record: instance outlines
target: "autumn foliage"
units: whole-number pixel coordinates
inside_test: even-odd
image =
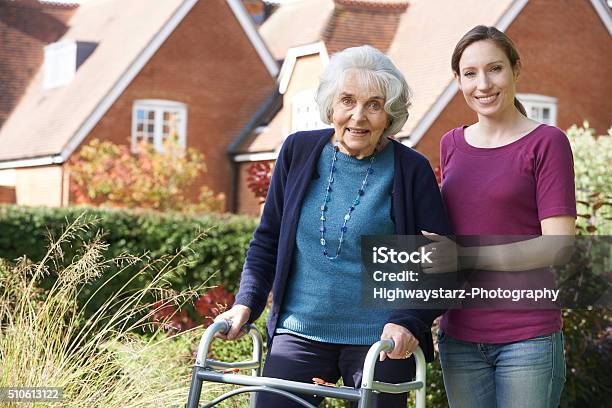
[[[247,169],[247,187],[252,191],[256,198],[260,198],[260,204],[264,203],[269,189],[272,171],[272,167],[270,162],[257,162],[250,165]]]
[[[197,299],[194,303],[195,311],[188,307],[182,308],[179,312],[174,304],[170,302],[158,301],[151,305],[152,311],[151,316],[154,323],[163,325],[164,330],[169,334],[185,331],[203,324],[208,325],[212,323],[215,317],[226,310],[234,301],[234,295],[222,286],[220,285],[209,290]]]
[[[77,204],[86,204],[93,205],[100,204],[128,208],[146,208],[161,211],[169,210],[182,211],[222,211],[224,207],[224,198],[222,194],[216,196],[204,186],[200,192],[200,201],[196,204],[191,203],[184,194],[191,189],[198,178],[206,169],[203,155],[195,149],[185,149],[172,139],[168,139],[163,146],[163,153],[157,152],[152,144],[143,142],[137,146],[138,154],[131,152],[129,147],[95,139],[82,148],[78,154],[71,159],[69,165],[71,180],[70,189],[75,198]]]

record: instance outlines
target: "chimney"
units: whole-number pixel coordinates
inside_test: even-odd
[[[386,53],[394,38],[402,15],[408,7],[408,0],[334,0],[334,11],[323,32],[323,39],[330,54],[337,52],[345,48],[368,44]]]

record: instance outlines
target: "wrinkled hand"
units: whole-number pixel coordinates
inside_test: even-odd
[[[421,264],[422,271],[429,274],[432,273],[458,272],[459,268],[458,255],[459,245],[447,237],[425,231],[421,231],[424,236],[434,242],[431,243],[424,246],[426,252],[431,252],[430,258],[432,262],[431,263],[425,262]]]
[[[409,330],[402,326],[392,323],[387,323],[384,327],[383,331],[381,335],[381,340],[393,339],[396,347],[390,352],[381,352],[379,357],[380,361],[384,361],[388,357],[392,359],[405,359],[409,357],[419,345],[418,341]]]
[[[231,327],[228,333],[225,335],[216,332],[215,336],[224,340],[235,340],[240,338],[246,333],[242,329],[249,319],[251,314],[251,310],[249,307],[242,305],[234,305],[232,308],[221,314],[216,317],[214,321],[227,320],[231,321]]]

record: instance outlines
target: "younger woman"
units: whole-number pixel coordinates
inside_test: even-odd
[[[522,271],[554,264],[557,253],[553,248],[542,252],[544,235],[574,235],[576,213],[572,154],[567,137],[558,128],[538,123],[528,118],[523,107],[516,98],[516,85],[521,69],[521,62],[516,47],[506,35],[493,27],[477,26],[471,30],[458,42],[452,57],[452,69],[468,106],[479,116],[476,123],[449,131],[441,141],[442,192],[454,234],[460,235],[528,235],[536,238],[514,243],[479,248],[480,257],[473,266],[475,270]],[[531,310],[462,309],[449,311],[443,316],[439,338],[439,346],[446,390],[451,408],[462,407],[558,407],[565,378],[565,368],[561,314],[559,310]]]

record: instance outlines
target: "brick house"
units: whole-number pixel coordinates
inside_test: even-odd
[[[260,110],[278,100],[275,81],[279,67],[266,47],[241,0],[88,0],[77,6],[68,1],[0,0],[0,127],[0,201],[31,205],[63,206],[71,203],[65,162],[92,138],[133,145],[140,140],[147,140],[159,146],[169,134],[176,132],[184,145],[201,150],[205,155],[208,172],[197,182],[217,193],[224,193],[231,205],[236,169],[226,151],[243,130],[252,128],[251,120],[260,116]]]
[[[507,33],[515,42],[521,54],[523,68],[518,84],[518,96],[534,119],[565,129],[586,119],[599,133],[605,133],[612,123],[612,64],[612,17],[607,3],[602,0],[462,0],[295,0],[283,4],[259,29],[275,59],[283,61],[278,82],[283,101],[281,110],[233,147],[234,160],[241,169],[237,195],[239,213],[258,214],[261,207],[245,186],[245,169],[253,162],[274,160],[285,137],[294,131],[324,127],[319,119],[313,99],[319,76],[331,54],[346,47],[369,44],[388,54],[404,74],[415,95],[407,123],[397,136],[401,141],[426,155],[434,167],[439,164],[439,140],[446,131],[462,124],[475,123],[476,116],[466,105],[451,72],[450,59],[454,46],[464,33],[477,24],[492,25]]]

